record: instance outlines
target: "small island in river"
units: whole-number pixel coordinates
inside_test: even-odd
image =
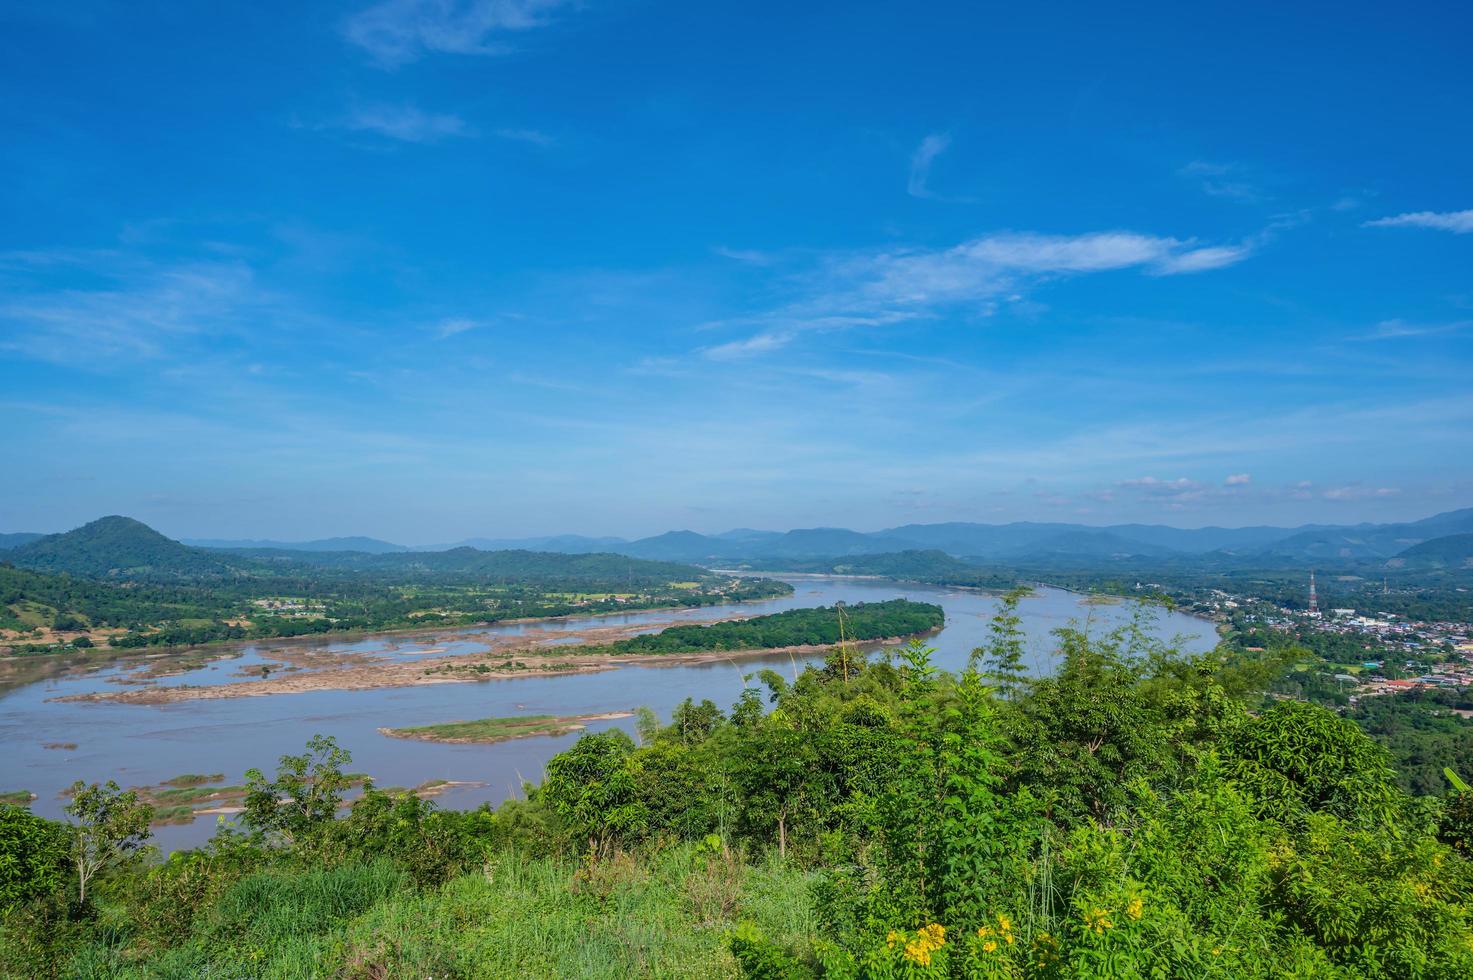
[[[391,737],[456,744],[487,744],[522,738],[544,736],[558,736],[585,729],[587,722],[631,717],[632,712],[620,711],[570,716],[535,715],[493,718],[452,722],[405,728],[378,728],[380,733]]]

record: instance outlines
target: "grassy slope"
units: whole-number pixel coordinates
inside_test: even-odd
[[[328,871],[264,872],[243,880],[226,892],[207,921],[196,927],[195,942],[148,961],[123,968],[111,952],[97,947],[84,956],[97,974],[123,978],[237,975],[263,978],[352,977],[613,978],[630,977],[733,978],[739,975],[724,938],[737,921],[753,922],[769,936],[787,941],[812,937],[806,874],[775,862],[755,867],[731,865],[682,845],[647,859],[606,861],[592,880],[580,874],[580,863],[564,859],[527,860],[508,854],[483,873],[460,878],[429,894],[414,894],[388,865],[351,866]]]

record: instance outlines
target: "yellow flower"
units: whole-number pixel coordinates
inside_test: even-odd
[[[1143,900],[1137,896],[1130,899],[1126,909],[1127,914],[1134,920],[1139,920],[1143,912]]]
[[[992,935],[992,929],[987,926],[983,926],[978,929],[977,934],[980,937],[986,937]]]
[[[920,932],[937,946],[944,945],[945,927],[936,922],[922,928]]]
[[[907,945],[904,951],[905,957],[922,966],[929,966],[931,958],[931,947],[922,940],[918,940]]]
[[[886,938],[887,946],[893,949],[898,941],[902,940],[904,937],[902,933],[898,931],[893,930],[888,933]]]
[[[1097,935],[1102,934],[1105,930],[1113,928],[1113,922],[1109,917],[1109,909],[1095,908],[1085,914],[1085,925],[1087,930],[1092,931]]]
[[[989,940],[984,942],[982,947],[984,952],[991,953],[997,949],[997,944],[994,940]]]

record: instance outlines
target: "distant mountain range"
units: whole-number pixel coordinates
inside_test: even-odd
[[[1473,535],[1473,507],[1406,523],[1185,529],[1159,525],[1127,524],[1098,527],[1067,523],[1018,522],[1006,524],[963,523],[913,524],[872,532],[835,528],[806,528],[783,532],[739,529],[712,536],[682,529],[632,541],[619,538],[564,535],[523,538],[474,538],[454,545],[411,547],[367,537],[339,537],[304,542],[202,539],[178,543],[125,518],[111,517],[87,526],[91,541],[76,560],[92,574],[175,565],[199,570],[196,574],[229,574],[243,556],[283,558],[336,567],[439,566],[442,562],[408,557],[463,549],[477,553],[515,551],[586,555],[613,553],[646,560],[700,564],[786,562],[930,551],[972,563],[1013,564],[1101,563],[1247,565],[1388,563],[1392,566],[1459,568],[1460,541],[1434,546],[1428,543]],[[17,564],[43,568],[58,535],[0,534],[0,555]],[[124,553],[109,548],[120,528],[145,528],[153,537],[134,535]],[[380,560],[309,558],[313,555],[384,555]]]
[[[1217,563],[1270,562],[1274,563],[1351,562],[1392,558],[1408,548],[1447,535],[1473,532],[1473,507],[1409,523],[1353,526],[1309,525],[1292,528],[1267,527],[1181,529],[1158,525],[1129,524],[1100,527],[1063,523],[1019,522],[999,525],[974,523],[912,524],[868,533],[839,528],[798,529],[786,532],[740,531],[708,536],[683,529],[629,542],[600,542],[600,546],[637,557],[704,563],[732,560],[837,558],[920,550],[939,551],[956,558],[993,563],[1036,563],[1063,559],[1096,561],[1192,559]]]
[[[432,552],[400,550],[374,553],[352,550],[254,548],[229,550],[194,547],[171,539],[135,519],[111,515],[64,533],[43,536],[17,535],[22,543],[0,551],[0,561],[31,571],[94,579],[163,583],[201,583],[282,576],[297,578],[326,572],[368,575],[391,579],[451,577],[484,581],[548,582],[621,581],[635,588],[696,579],[708,573],[689,564],[646,560],[609,552],[581,554],[509,549],[490,551],[464,547]]]
[[[348,551],[372,554],[403,552],[412,550],[404,546],[369,537],[355,536],[351,537],[337,537],[298,542],[255,539],[182,539],[180,543],[192,547],[219,550],[259,550],[263,549],[320,552],[341,552]]]

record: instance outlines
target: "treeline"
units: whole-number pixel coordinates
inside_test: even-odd
[[[944,624],[944,612],[940,606],[900,599],[877,602],[790,610],[775,614],[703,625],[672,626],[656,633],[640,635],[610,644],[608,649],[620,653],[660,653],[765,649],[810,645],[814,646],[915,635],[938,629]]]
[[[65,616],[60,628],[84,628],[89,625],[129,627],[182,618],[206,618],[229,614],[238,605],[215,591],[186,586],[132,584],[125,586],[76,578],[63,574],[45,574],[0,563],[0,628],[21,629],[24,624],[9,608],[23,603],[35,603],[50,610],[52,618],[45,625],[54,625],[57,616]]]
[[[763,671],[729,708],[686,701],[666,725],[644,712],[633,738],[618,728],[586,735],[548,764],[543,784],[503,806],[455,813],[405,794],[370,789],[338,820],[349,758],[332,740],[314,739],[305,755],[283,758],[274,777],[252,770],[239,827],[159,865],[142,860],[138,800],[109,787],[78,787],[68,828],[8,806],[0,812],[0,963],[15,976],[496,977],[746,976],[752,978],[1462,978],[1473,974],[1473,796],[1460,789],[1417,798],[1400,790],[1385,751],[1349,720],[1297,701],[1259,708],[1263,663],[1221,653],[1189,659],[1153,640],[1139,620],[1101,637],[1060,630],[1056,675],[1026,679],[1019,670],[1025,643],[1012,599],[995,619],[991,639],[958,675],[938,670],[923,642],[875,663],[838,655],[791,681]]]
[[[687,566],[637,561],[632,591],[628,559],[611,556],[538,555],[511,552],[493,577],[446,574],[428,579],[302,567],[268,577],[241,576],[212,582],[98,580],[0,565],[0,628],[25,632],[37,625],[68,631],[120,627],[128,631],[108,638],[111,646],[123,648],[196,645],[207,642],[440,625],[466,625],[518,618],[590,614],[656,607],[694,607],[787,595],[792,587],[774,580],[721,578]],[[296,610],[271,610],[261,604],[285,596],[301,601]],[[25,652],[48,652],[56,647],[29,643],[23,638],[13,644]],[[658,579],[656,571],[675,577]]]

